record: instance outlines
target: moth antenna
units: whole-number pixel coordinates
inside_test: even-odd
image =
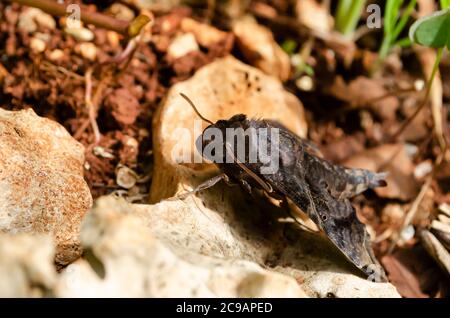
[[[204,121],[211,124],[212,125],[214,125],[215,124],[211,121],[202,116],[194,104],[189,97],[188,97],[183,93],[180,92],[179,94],[188,102],[199,117]]]

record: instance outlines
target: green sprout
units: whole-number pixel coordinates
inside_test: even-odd
[[[379,51],[379,59],[377,65],[378,66],[384,61],[392,48],[396,46],[405,47],[409,46],[411,44],[411,40],[407,37],[406,38],[398,39],[405,27],[416,5],[417,0],[411,0],[401,15],[400,10],[404,2],[403,0],[387,0],[384,15],[384,35],[382,44]],[[450,0],[441,0],[445,2]]]
[[[336,13],[336,29],[340,32],[346,37],[351,38],[354,33],[366,2],[366,0],[339,0]]]
[[[430,77],[427,81],[425,97],[423,101],[413,114],[402,126],[396,136],[403,131],[406,126],[415,118],[425,105],[429,98],[433,82],[439,67],[440,62],[446,47],[450,51],[450,10],[448,0],[444,1],[441,1],[441,5],[444,9],[422,18],[416,21],[411,27],[409,31],[409,37],[412,43],[415,43],[424,46],[437,49],[436,57]],[[445,139],[440,138],[440,145],[442,149],[446,149]]]

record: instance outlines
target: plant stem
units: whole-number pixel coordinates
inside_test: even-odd
[[[84,23],[96,25],[95,26],[111,30],[126,36],[129,36],[128,32],[130,24],[128,21],[120,20],[107,15],[95,12],[90,12],[86,10],[81,10],[81,16],[80,18]],[[66,5],[58,3],[54,1],[48,0],[10,0],[13,2],[23,5],[37,8],[49,14],[57,16],[64,16],[68,14]]]
[[[339,0],[336,16],[336,29],[342,33],[345,37],[351,37],[355,30],[361,15],[362,10],[367,0]]]
[[[437,55],[434,63],[432,72],[430,77],[427,83],[426,92],[425,96],[422,102],[419,107],[417,107],[416,111],[404,122],[400,128],[392,137],[393,140],[396,140],[398,137],[415,118],[420,112],[426,104],[429,98],[434,79],[437,72],[439,68],[440,61],[441,61],[444,49],[445,48],[439,48],[437,52]]]
[[[406,9],[402,15],[401,19],[395,27],[393,32],[394,32],[393,36],[394,41],[397,39],[404,28],[409,19],[411,14],[415,7],[417,2],[417,0],[411,0]]]

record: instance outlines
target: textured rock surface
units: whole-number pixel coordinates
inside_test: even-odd
[[[196,255],[200,254],[225,260],[242,260],[254,262],[269,270],[283,273],[295,279],[309,297],[399,297],[395,287],[387,283],[374,283],[365,279],[325,237],[315,233],[309,233],[299,228],[296,224],[280,221],[279,210],[268,207],[249,206],[238,202],[243,202],[239,191],[223,188],[217,191],[210,191],[198,197],[190,197],[183,201],[164,201],[155,205],[133,205],[133,210],[151,230],[155,236],[185,259],[197,260]],[[234,202],[233,208],[228,207],[224,202]]]
[[[44,235],[38,235],[34,236],[27,234],[21,234],[13,235],[0,233],[0,297],[36,297],[51,296],[50,292],[56,281],[56,272],[53,265],[54,249],[51,237]]]
[[[81,239],[86,252],[85,260],[81,259],[65,269],[55,289],[56,295],[62,297],[121,297],[269,297],[301,297],[305,295],[294,279],[285,275],[265,270],[253,262],[242,260],[213,257],[191,250],[185,251],[182,245],[168,247],[165,243],[154,237],[148,227],[144,226],[134,210],[133,206],[112,197],[98,199],[93,209],[87,216],[82,227]],[[147,215],[150,211],[144,210],[142,217],[148,220]]]
[[[23,232],[36,233],[50,233],[56,241],[56,261],[61,264],[67,264],[81,255],[78,239],[79,227],[82,217],[92,204],[92,198],[88,187],[83,178],[84,147],[73,139],[63,127],[55,122],[38,116],[31,109],[14,112],[0,109],[0,231],[14,234]]]

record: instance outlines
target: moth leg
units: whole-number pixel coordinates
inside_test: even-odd
[[[259,184],[266,192],[270,193],[274,192],[272,186],[264,181],[256,174],[247,167],[246,168],[245,164],[238,160],[234,155],[233,151],[228,143],[226,143],[225,146],[228,153],[233,159],[238,166],[243,170]]]
[[[222,173],[204,182],[191,191],[184,193],[168,199],[170,201],[172,200],[183,199],[191,195],[196,193],[207,189],[212,187],[222,180],[227,184],[231,184],[231,182],[226,174]]]
[[[252,188],[250,184],[245,180],[243,179],[239,179],[239,181],[241,185],[247,193],[251,195],[252,193]]]

